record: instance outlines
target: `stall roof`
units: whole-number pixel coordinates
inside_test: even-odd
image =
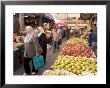
[[[39,13],[21,13],[23,17],[24,16],[28,16],[37,15],[35,14],[39,15]],[[49,13],[45,13],[43,14],[51,19],[54,19],[53,15]]]
[[[52,19],[54,19],[53,15],[49,13],[44,13],[44,15]]]
[[[93,15],[94,17],[95,13],[80,13],[80,18],[78,19],[83,20],[90,20],[92,17]]]
[[[41,14],[39,13],[21,13],[23,17],[24,16],[34,16],[32,15],[36,16],[39,16]]]
[[[24,16],[32,16],[32,13],[24,13]]]

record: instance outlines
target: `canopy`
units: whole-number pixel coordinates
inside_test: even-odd
[[[58,22],[54,24],[58,26],[63,26],[67,27],[67,24],[66,24],[62,22]]]

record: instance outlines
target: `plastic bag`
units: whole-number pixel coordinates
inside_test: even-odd
[[[43,67],[44,63],[44,59],[42,55],[38,55],[40,56],[34,56],[33,59],[33,63],[36,70],[37,70]]]

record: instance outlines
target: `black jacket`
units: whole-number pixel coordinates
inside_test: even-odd
[[[38,38],[38,41],[41,46],[42,47],[46,47],[47,45],[47,41],[46,34],[42,33]]]

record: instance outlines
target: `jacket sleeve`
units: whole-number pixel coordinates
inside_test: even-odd
[[[43,33],[41,37],[42,44],[41,45],[41,46],[45,46],[47,43],[47,39],[45,34]]]

